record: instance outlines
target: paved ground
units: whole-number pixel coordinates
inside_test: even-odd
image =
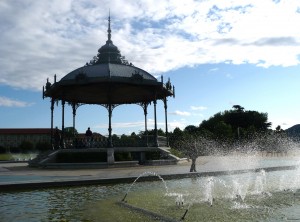
[[[135,178],[145,172],[154,172],[162,176],[180,174],[188,174],[191,162],[183,161],[176,165],[154,166],[142,166],[122,168],[90,169],[48,169],[30,168],[26,162],[20,163],[17,162],[13,163],[0,163],[0,189],[8,186],[36,183],[34,184],[40,183],[42,186],[42,183],[55,182],[60,183],[73,181],[79,181],[106,180],[119,178],[121,180],[127,178]],[[238,155],[234,155],[230,156],[211,156],[199,157],[197,160],[197,172],[211,172],[237,170],[252,169],[264,167],[291,166],[299,165],[300,156],[291,155],[285,156],[268,157],[259,155],[252,156]]]
[[[76,180],[99,179],[124,178],[131,177],[136,177],[145,172],[155,172],[161,175],[167,174],[178,173],[185,173],[189,172],[190,163],[188,161],[184,161],[184,162],[177,165],[157,166],[141,166],[121,168],[88,169],[50,169],[30,168],[26,162],[22,163],[0,163],[0,184],[8,184],[23,183],[37,181],[64,181],[78,179]],[[203,164],[202,162],[198,164]]]

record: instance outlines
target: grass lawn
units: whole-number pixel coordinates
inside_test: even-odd
[[[28,160],[32,159],[36,157],[37,153],[1,153],[0,156],[0,161],[4,161],[15,160],[19,161],[22,160],[20,161]]]
[[[3,153],[5,154],[0,154],[0,161],[4,161],[13,160],[13,155],[10,153]]]

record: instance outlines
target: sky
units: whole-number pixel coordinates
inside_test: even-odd
[[[189,125],[197,126],[217,113],[232,109],[232,105],[240,105],[247,110],[252,110],[268,114],[268,118],[274,130],[279,124],[283,130],[300,123],[300,33],[299,29],[300,19],[300,0],[139,0],[63,0],[0,0],[0,7],[0,128],[50,128],[50,98],[42,99],[42,88],[46,83],[47,77],[51,83],[56,73],[58,81],[70,72],[80,67],[97,55],[97,51],[107,41],[108,16],[110,10],[112,35],[112,40],[129,62],[159,78],[170,79],[175,88],[175,98],[168,98],[168,128],[170,132],[176,127],[183,129]],[[144,130],[144,118],[143,109],[137,105],[123,105],[116,107],[113,111],[112,121],[113,133],[120,135]],[[76,129],[83,133],[90,126],[92,131],[108,135],[108,111],[101,106],[86,105],[78,107],[76,118]],[[165,122],[163,102],[158,100],[157,108],[158,128],[165,129]],[[57,104],[54,111],[54,126],[61,128],[61,105]],[[72,111],[70,106],[65,107],[65,127],[72,126]],[[154,105],[148,107],[148,130],[154,127]]]

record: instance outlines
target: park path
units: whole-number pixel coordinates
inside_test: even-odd
[[[89,169],[46,169],[32,168],[28,167],[26,162],[18,163],[19,162],[9,163],[0,163],[0,184],[10,184],[23,183],[38,182],[78,180],[101,179],[126,178],[133,177],[137,177],[145,172],[154,172],[162,176],[166,175],[190,173],[189,172],[191,162],[187,161],[183,161],[175,165],[151,166],[141,166],[121,168]],[[244,155],[233,155],[229,156],[202,156],[197,159],[197,172],[210,172],[253,169],[264,167],[271,167],[284,166],[299,165],[300,160],[300,156],[291,155],[285,156],[262,157],[261,155],[248,156]]]

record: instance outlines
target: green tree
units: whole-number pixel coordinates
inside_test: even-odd
[[[191,134],[196,134],[198,130],[198,127],[197,127],[193,125],[188,125],[190,126],[186,126],[184,130],[184,132]]]
[[[243,107],[239,105],[233,105],[233,108],[238,112],[243,112],[244,111],[244,107]]]
[[[52,148],[51,144],[48,142],[38,142],[35,147],[37,149],[35,150],[42,151],[51,150]]]
[[[6,153],[7,151],[7,150],[4,146],[0,146],[0,154]]]
[[[199,126],[199,130],[201,131],[205,131],[209,133],[211,138],[215,139],[216,140],[222,140],[227,139],[225,140],[230,140],[232,139],[234,134],[233,131],[232,126],[226,121],[225,116],[226,112],[223,113],[219,112],[214,115],[207,120],[202,121],[202,122]]]
[[[161,129],[157,129],[157,135],[160,136],[165,136],[165,132]],[[155,135],[155,131],[153,128],[152,130],[148,130],[148,135]],[[144,134],[145,135],[146,135],[145,131]]]
[[[65,127],[64,130],[64,137],[68,139],[70,139],[77,135],[78,135],[78,131],[75,129],[73,128],[75,127]]]
[[[177,127],[172,131],[174,132],[170,132],[169,135],[169,143],[171,147],[176,148],[174,147],[174,143],[175,143],[183,137],[185,133],[178,127]]]
[[[280,125],[278,125],[275,130],[278,134],[278,132],[283,132],[283,130]]]
[[[232,140],[239,139],[244,139],[249,138],[250,134],[258,132],[263,132],[267,131],[271,124],[268,120],[268,113],[260,113],[256,111],[250,111],[244,110],[244,108],[238,105],[235,105],[233,110],[227,110],[223,112],[219,112],[212,117],[207,120],[205,120],[200,124],[199,129],[205,129],[211,132],[214,136],[214,138],[221,139],[227,138]]]
[[[30,141],[22,141],[20,145],[19,146],[19,147],[21,151],[21,152],[26,153],[30,152],[34,150],[34,144]]]

